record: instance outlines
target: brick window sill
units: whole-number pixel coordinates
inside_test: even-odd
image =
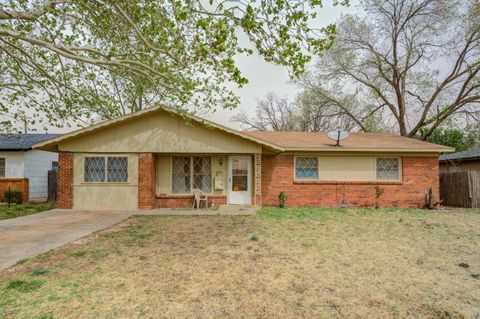
[[[296,180],[292,183],[294,184],[305,185],[401,185],[404,183],[401,181],[338,181],[316,180]]]

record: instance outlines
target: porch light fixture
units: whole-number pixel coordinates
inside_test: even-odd
[[[223,158],[219,159],[219,165],[222,166],[223,164],[223,159],[221,159]]]

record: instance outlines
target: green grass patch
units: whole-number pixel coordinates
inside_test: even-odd
[[[27,280],[15,279],[7,282],[5,286],[6,291],[7,290],[15,290],[21,292],[27,293],[38,289],[43,285],[43,281],[37,280]]]
[[[41,268],[36,268],[38,269],[34,269],[31,274],[34,276],[39,276],[47,274],[49,271],[47,269]]]
[[[12,204],[9,208],[7,203],[0,203],[0,220],[8,219],[13,218],[29,215],[52,209],[54,208],[54,205],[50,203],[34,204]]]
[[[414,217],[424,216],[432,212],[431,211],[416,209],[386,208],[375,209],[373,208],[356,208],[352,209],[342,208],[321,208],[305,206],[305,207],[282,209],[274,207],[264,207],[257,213],[261,218],[272,219],[305,219],[326,220],[342,218],[358,215],[384,215],[391,214],[404,215]]]
[[[82,257],[86,255],[87,253],[87,251],[85,250],[79,250],[81,251],[76,251],[69,254],[73,257]]]
[[[16,262],[15,265],[20,265],[25,264],[29,259],[27,258],[23,258],[25,259],[21,259]]]

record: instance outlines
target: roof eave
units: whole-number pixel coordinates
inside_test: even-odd
[[[423,149],[420,150],[408,148],[409,149],[393,148],[348,148],[332,146],[330,147],[307,148],[299,147],[286,147],[284,151],[306,151],[337,152],[385,152],[420,153],[434,153],[451,152],[454,150],[450,148],[445,148],[433,149],[429,150]]]

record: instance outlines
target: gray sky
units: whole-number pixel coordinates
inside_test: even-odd
[[[276,92],[281,96],[292,97],[298,92],[297,88],[289,83],[289,78],[287,70],[283,67],[266,62],[259,55],[253,55],[249,57],[241,56],[237,60],[240,69],[249,80],[249,84],[240,89],[236,89],[238,95],[240,96],[241,102],[240,106],[234,111],[224,110],[219,110],[214,114],[204,117],[210,120],[235,128],[239,128],[238,123],[230,122],[230,118],[239,111],[244,111],[250,115],[254,114],[257,98],[262,98],[267,92],[272,91]],[[350,13],[355,10],[358,0],[351,0],[350,7],[337,6],[335,7],[326,4],[324,8],[319,12],[315,25],[321,27],[329,24],[335,21],[341,14]]]

